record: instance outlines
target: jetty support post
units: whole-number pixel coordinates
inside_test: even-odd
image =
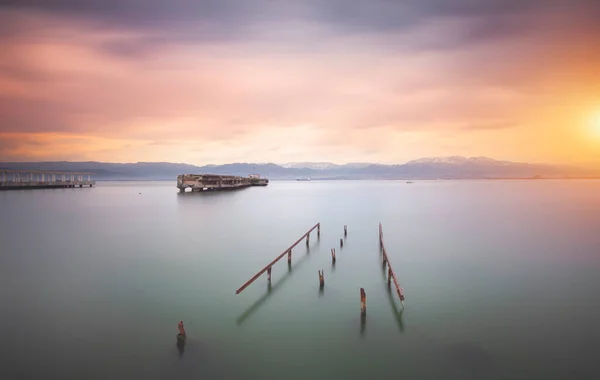
[[[366,293],[364,289],[365,288],[360,288],[360,300],[361,310],[361,314],[364,315],[366,314]]]
[[[291,264],[292,258],[292,250],[290,250],[292,249],[288,250],[287,254],[287,258],[288,264]]]
[[[295,242],[289,247],[285,250],[269,264],[257,273],[249,280],[239,288],[236,290],[235,294],[239,294],[247,287],[257,279],[264,273],[268,271],[267,276],[270,281],[271,269],[272,265],[273,265],[287,254],[291,254],[291,250],[311,233],[315,229],[319,227],[320,223],[317,223],[308,231],[304,234]]]
[[[270,266],[267,270],[267,279],[270,284],[271,281],[271,268]]]
[[[324,286],[324,272],[323,270],[319,270],[318,272],[319,278],[320,288],[323,288]]]
[[[344,237],[348,236],[347,235],[347,225],[344,225]]]
[[[343,240],[344,239],[340,238],[340,246],[342,249],[343,245]]]
[[[335,248],[332,248],[331,251],[332,258],[332,262],[335,263],[336,259]]]
[[[186,340],[186,332],[184,328],[183,323],[181,320],[178,324],[178,328],[179,332],[177,335],[177,343],[179,346],[183,346],[185,344]]]
[[[404,308],[404,299],[405,299],[403,290],[399,284],[396,276],[394,271],[393,271],[391,263],[389,261],[385,247],[383,243],[383,237],[382,226],[379,222],[379,232],[380,244],[384,262],[384,266],[387,261],[388,269],[388,284],[390,281],[390,276],[393,281],[398,295],[402,305]]]
[[[317,226],[317,235],[319,239],[320,237],[320,223],[318,223]]]

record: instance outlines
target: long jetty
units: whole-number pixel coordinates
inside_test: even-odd
[[[269,282],[271,278],[271,267],[281,259],[287,254],[288,256],[288,263],[291,263],[291,259],[292,249],[297,245],[304,239],[306,239],[306,245],[309,245],[310,238],[310,234],[313,230],[317,229],[317,236],[320,237],[320,223],[317,223],[310,229],[304,234],[295,242],[255,275],[238,289],[236,290],[235,295],[240,293],[253,282],[260,277],[263,273],[267,272],[268,280]]]
[[[404,304],[404,299],[405,299],[403,290],[400,286],[395,273],[393,270],[387,254],[383,239],[383,234],[382,225],[383,224],[379,223],[379,233],[380,247],[382,251],[384,269],[387,262],[388,268],[388,284],[390,284],[390,279],[393,279],[396,289],[398,295],[403,306]]]
[[[90,178],[95,173],[87,172],[46,171],[42,170],[20,170],[0,169],[1,180],[0,185],[0,190],[37,189],[72,188],[92,187],[96,182]]]

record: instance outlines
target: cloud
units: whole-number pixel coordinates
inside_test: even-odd
[[[316,156],[359,161],[380,152],[380,160],[392,159],[399,146],[440,138],[433,146],[475,146],[466,136],[462,142],[445,141],[447,133],[487,133],[509,131],[528,137],[545,116],[541,111],[548,103],[571,97],[573,102],[581,101],[582,93],[593,94],[600,77],[596,69],[600,63],[600,23],[593,22],[600,12],[594,2],[578,1],[481,1],[461,0],[450,3],[442,0],[357,2],[353,1],[258,2],[249,0],[209,2],[101,1],[4,1],[0,6],[0,134],[33,134],[11,152],[27,155],[24,143],[34,144],[39,135],[49,143],[54,133],[61,136],[57,146],[65,147],[69,136],[87,136],[87,145],[107,144],[104,150],[95,148],[86,153],[76,149],[73,156],[102,157],[107,151],[126,150],[121,156],[138,154],[150,161],[153,153],[159,160],[247,159],[268,152],[284,157]],[[300,138],[299,131],[310,134],[310,138]],[[53,150],[47,149],[44,157],[51,157]],[[507,145],[519,143],[506,137]],[[293,148],[278,145],[293,143]]]

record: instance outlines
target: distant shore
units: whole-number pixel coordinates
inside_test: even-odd
[[[311,181],[299,181],[302,182],[333,181],[463,181],[484,180],[489,181],[506,180],[510,180],[514,181],[519,180],[572,180],[600,180],[600,176],[596,177],[557,177],[551,178],[519,177],[477,178],[476,177],[470,178],[321,178],[311,179]],[[158,179],[122,178],[115,179],[107,178],[94,179],[99,182],[168,182],[172,181],[176,183],[176,179],[166,178]],[[288,181],[293,182],[299,182],[295,179],[288,178],[286,179],[269,178],[270,181],[280,182],[284,182]]]

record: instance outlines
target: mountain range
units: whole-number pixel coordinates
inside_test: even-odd
[[[85,162],[69,162],[65,161],[49,162],[0,162],[0,169],[29,170],[82,171],[95,173],[93,177],[98,180],[174,180],[178,174],[223,174],[245,176],[254,173],[273,180],[293,180],[303,178],[327,180],[340,179],[486,179],[513,178],[600,178],[600,171],[567,166],[500,161],[485,157],[471,157],[454,156],[446,157],[423,158],[396,165],[388,165],[368,163],[352,163],[341,165],[324,162],[287,163],[279,165],[272,163],[235,163],[220,165],[210,165],[198,166],[179,163],[157,162],[121,163]]]

